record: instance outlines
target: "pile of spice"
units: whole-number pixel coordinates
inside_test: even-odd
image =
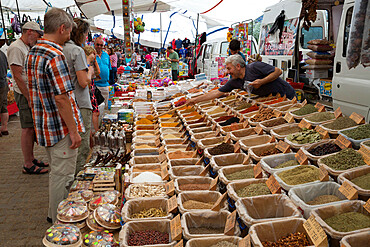
[[[250,121],[255,122],[259,122],[267,120],[274,118],[275,118],[275,114],[274,114],[272,109],[270,108],[261,108],[257,114],[255,114],[251,119],[250,117]]]
[[[348,117],[340,117],[338,118],[332,122],[328,123],[323,125],[323,127],[333,130],[340,130],[356,126],[357,125],[355,121]]]
[[[166,123],[161,123],[161,127],[176,127],[180,124],[176,122],[172,123],[168,123],[164,122]]]
[[[229,119],[234,117],[232,116],[228,115],[230,116],[222,116],[215,119],[215,122],[219,122],[228,120]]]
[[[178,151],[173,151],[175,152],[168,153],[168,158],[171,159],[178,159],[189,158],[193,158],[194,154],[194,152],[184,151],[176,150]]]
[[[314,106],[315,105],[309,104],[307,104],[298,110],[291,112],[296,115],[301,116],[307,115],[318,111]]]
[[[154,245],[155,244],[169,244],[169,235],[170,234],[161,232],[154,230],[146,230],[144,231],[136,231],[130,234],[129,233],[128,245],[131,246]]]
[[[219,124],[221,126],[227,126],[235,123],[239,123],[240,119],[236,117],[232,117],[230,118],[224,122]]]
[[[299,162],[296,160],[291,160],[287,161],[278,165],[279,166],[274,167],[274,169],[280,169],[288,167],[293,166],[299,165]]]
[[[330,112],[321,112],[317,113],[313,115],[306,118],[308,121],[315,122],[322,122],[331,120],[335,118],[335,117],[334,113]]]
[[[239,101],[241,102],[237,103],[235,109],[238,110],[242,110],[248,108],[252,106],[252,104],[244,101]]]
[[[272,127],[284,124],[288,123],[287,122],[284,118],[277,118],[277,119],[269,121],[270,122],[263,123],[263,126],[268,127]]]
[[[301,127],[300,129],[297,125],[293,126],[290,126],[286,128],[283,128],[278,130],[274,130],[275,133],[279,135],[287,135],[301,131]]]
[[[333,202],[340,201],[342,200],[338,197],[334,195],[320,195],[322,196],[318,196],[312,200],[306,203],[309,205],[319,205]]]
[[[218,155],[230,153],[234,153],[234,146],[232,144],[226,143],[222,143],[214,147],[209,149],[209,153],[212,155]]]
[[[159,152],[144,152],[146,153],[135,152],[135,156],[148,156],[159,155]]]
[[[266,241],[262,242],[262,246],[265,247],[296,247],[309,246],[310,244],[307,234],[299,232],[295,232],[297,233],[292,233],[288,235],[285,237],[280,238],[277,242]]]
[[[366,124],[357,127],[353,129],[343,131],[342,133],[346,135],[346,136],[355,140],[358,140],[370,138],[370,124]]]
[[[211,227],[191,227],[188,229],[190,234],[223,234],[224,232],[224,227],[215,227],[209,226]]]
[[[270,105],[279,103],[285,100],[287,98],[281,97],[279,98],[265,103],[265,105]]]
[[[186,201],[182,204],[185,209],[210,209],[212,208],[214,204],[212,203],[203,202],[194,200],[190,200]]]
[[[153,136],[156,134],[152,133],[142,133],[144,134],[139,133],[139,136]]]
[[[221,101],[228,101],[236,98],[236,96],[235,95],[231,95],[229,96],[228,96],[224,98],[221,99]]]
[[[146,144],[141,144],[143,145],[135,145],[135,149],[148,149],[157,148],[157,147],[153,145],[154,146]]]
[[[176,139],[180,138],[180,137],[173,134],[167,134],[166,136],[165,134],[163,138],[166,139]]]
[[[216,244],[209,246],[212,247],[238,247],[238,245],[232,243],[227,241],[221,241]]]
[[[170,114],[165,114],[159,117],[160,118],[171,118],[174,116]]]
[[[368,173],[362,176],[357,177],[351,180],[351,182],[355,184],[361,188],[366,190],[370,190],[370,173]]]
[[[326,219],[324,221],[331,227],[335,230],[341,232],[348,232],[366,228],[370,228],[370,216],[357,212],[349,212],[345,213],[342,213]]]
[[[206,111],[208,114],[209,115],[213,115],[219,113],[225,112],[225,109],[224,109],[220,107],[216,106],[217,107],[212,107],[211,109]]]
[[[311,149],[312,150],[308,150],[309,153],[315,156],[321,156],[329,154],[334,153],[341,151],[341,149],[339,146],[332,142],[328,143],[325,143],[316,147]]]
[[[345,170],[361,166],[366,165],[361,154],[354,150],[354,149],[349,148],[340,151],[337,154],[331,155],[322,159],[322,163],[323,163],[331,168],[335,170]]]
[[[239,180],[243,179],[254,178],[254,172],[253,168],[248,168],[250,169],[247,169],[235,172],[229,174],[225,174],[225,177],[229,180]]]
[[[321,140],[322,139],[320,134],[314,130],[308,129],[303,129],[303,130],[297,133],[289,134],[287,137],[288,140],[294,143],[299,144],[308,144],[317,142]]]
[[[254,183],[238,190],[236,190],[236,194],[240,197],[251,197],[255,196],[271,194],[270,190],[269,189],[265,183]]]
[[[150,120],[146,118],[143,118],[139,120],[136,122],[136,125],[150,125],[154,123]]]
[[[315,167],[303,165],[304,166],[298,166],[292,169],[287,170],[283,171],[278,175],[286,184],[291,185],[297,185],[312,182],[319,180],[319,169]]]
[[[148,208],[150,209],[145,209],[140,211],[140,212],[132,214],[131,217],[132,218],[144,218],[159,217],[163,217],[167,216],[167,212],[165,211],[161,208]]]
[[[270,149],[261,151],[262,152],[258,151],[256,153],[255,149],[254,151],[256,155],[262,157],[266,156],[280,153],[280,151],[275,147],[271,147]]]
[[[188,191],[195,190],[209,190],[210,186],[210,184],[181,184],[183,185],[179,185],[180,190]]]
[[[254,105],[240,112],[241,114],[245,114],[251,112],[256,111],[260,108],[256,105]]]

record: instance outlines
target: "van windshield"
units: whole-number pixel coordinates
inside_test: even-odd
[[[311,40],[318,39],[323,39],[323,27],[319,26],[315,27],[310,27],[308,31],[303,28],[302,29],[302,33],[303,41],[301,45],[303,46],[301,47],[306,49],[308,45],[307,42]]]

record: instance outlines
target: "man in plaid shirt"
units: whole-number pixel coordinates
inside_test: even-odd
[[[81,142],[81,138],[78,132],[84,131],[80,113],[75,101],[73,93],[74,88],[69,73],[67,62],[62,52],[62,45],[70,39],[70,33],[74,24],[73,20],[64,10],[53,8],[45,14],[44,21],[44,38],[39,40],[35,46],[29,52],[26,63],[26,71],[28,78],[31,108],[34,121],[34,127],[38,144],[45,147],[50,164],[51,171],[49,175],[49,205],[48,220],[54,222],[56,219],[58,204],[67,197],[71,185],[74,179],[75,168],[78,148]]]

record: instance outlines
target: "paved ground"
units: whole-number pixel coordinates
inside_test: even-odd
[[[23,158],[20,145],[20,140],[21,130],[19,120],[17,116],[11,116],[9,122],[9,136],[0,137],[0,163],[1,167],[0,178],[0,247],[6,247],[29,246],[42,246],[42,239],[44,233],[51,224],[46,221],[48,205],[48,174],[38,175],[30,175],[22,173]],[[44,148],[35,145],[35,154],[38,159],[47,160]]]

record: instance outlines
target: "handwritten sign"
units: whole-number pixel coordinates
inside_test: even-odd
[[[277,117],[281,117],[283,115],[281,111],[275,109],[274,111],[273,109],[273,114]]]
[[[179,241],[181,240],[182,236],[182,229],[181,224],[180,215],[178,215],[170,221],[170,227],[172,240]]]
[[[173,180],[165,184],[166,195],[167,194],[169,196],[173,196],[175,191],[174,182]]]
[[[167,163],[165,164],[166,163],[162,163],[161,166],[161,176],[163,180],[167,180],[169,179],[169,175],[167,167]]]
[[[322,166],[320,166],[319,169],[319,179],[321,182],[328,181],[329,181],[329,175],[326,169]]]
[[[319,133],[321,135],[322,139],[328,139],[329,137],[329,132],[321,127],[320,125],[319,125],[315,127],[315,131]]]
[[[227,235],[231,236],[234,235],[235,226],[236,220],[236,215],[237,211],[236,210],[227,216],[225,227],[224,230],[224,234]]]
[[[277,141],[276,140],[275,136],[272,136],[270,140],[269,139],[269,143],[273,143]]]
[[[276,179],[273,175],[271,175],[266,182],[267,187],[268,187],[272,194],[276,194],[281,193],[281,187],[277,180]]]
[[[262,178],[263,174],[262,168],[260,162],[258,162],[256,166],[253,167],[254,175],[255,178]]]
[[[317,112],[324,112],[325,110],[325,106],[318,102],[318,103],[315,104],[315,108],[319,111]]]
[[[335,119],[337,119],[342,116],[343,116],[342,112],[340,107],[338,107],[334,112]]]
[[[358,124],[364,124],[365,122],[365,118],[361,115],[355,112],[353,112],[350,116],[350,118]]]
[[[281,140],[280,140],[276,146],[276,148],[282,152],[282,153],[286,153],[290,152],[290,145],[287,143]]]
[[[168,213],[172,213],[176,212],[178,206],[177,201],[176,195],[173,196],[169,199],[167,201],[167,211]]]
[[[263,130],[261,126],[259,124],[254,128],[255,132],[259,135],[262,135],[263,134]]]
[[[213,191],[216,190],[218,181],[218,175],[216,178],[211,181],[210,185],[209,190]]]
[[[241,240],[239,241],[238,246],[239,247],[249,247],[253,246],[251,244],[251,238],[249,234]]]
[[[368,199],[366,203],[365,203],[363,207],[366,209],[364,210],[367,210],[370,214],[370,199]]]
[[[351,185],[346,181],[345,180],[338,190],[348,199],[351,200],[357,199],[358,197],[358,191]]]
[[[300,164],[301,165],[307,165],[308,163],[308,158],[304,152],[303,153],[302,149],[298,149],[300,150],[295,154],[295,157]]]
[[[351,141],[350,141],[343,136],[339,134],[337,138],[335,140],[335,144],[339,146],[342,149],[351,148],[352,146],[352,145]]]
[[[303,226],[310,238],[316,247],[321,247],[328,246],[327,241],[327,236],[325,232],[318,222],[316,220],[314,216],[312,214],[307,221],[303,224]]]
[[[183,240],[182,239],[177,243],[176,243],[174,247],[183,247],[184,245],[183,244]]]
[[[304,106],[307,104],[307,100],[306,99],[301,103],[303,107]]]
[[[370,150],[367,148],[363,146],[362,145],[358,152],[362,155],[363,158],[365,163],[368,165],[370,165]]]
[[[311,129],[312,127],[313,126],[304,119],[302,119],[300,123],[298,125],[299,128],[304,129]]]
[[[283,118],[289,123],[294,123],[295,121],[293,115],[289,114],[291,113],[286,113],[284,117]]]
[[[240,145],[239,141],[237,141],[234,146],[234,153],[240,153],[241,148]]]
[[[221,196],[220,196],[214,204],[211,209],[213,211],[219,211],[221,209],[222,205],[227,198],[227,194],[226,192]]]

